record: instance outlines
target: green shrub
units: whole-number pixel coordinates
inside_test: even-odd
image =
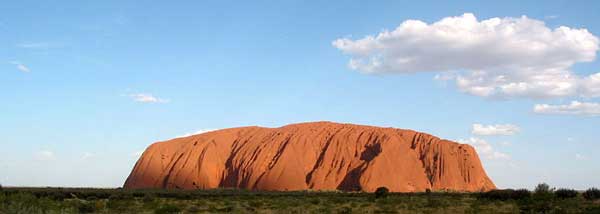
[[[387,197],[387,195],[389,192],[388,188],[384,187],[378,187],[375,192],[375,197],[378,198],[382,198]]]
[[[561,199],[572,198],[577,197],[577,191],[570,189],[560,188],[554,192],[556,197]]]
[[[595,188],[591,188],[587,190],[582,194],[585,199],[589,200],[593,200],[600,199],[600,189]]]
[[[125,192],[122,192],[118,191],[120,192],[115,192],[111,194],[110,195],[108,198],[110,200],[133,200],[134,198],[133,194]]]
[[[130,194],[135,198],[140,198],[145,196],[146,194],[142,192],[138,191],[136,191]]]
[[[535,188],[534,192],[534,196],[537,198],[550,198],[553,196],[554,188],[551,188],[548,184],[544,183],[539,183]]]
[[[308,201],[312,204],[317,205],[321,203],[321,200],[318,198],[313,198]]]
[[[182,209],[174,205],[168,204],[167,204],[155,210],[154,214],[171,214],[180,213]]]
[[[352,208],[348,207],[343,207],[337,212],[340,214],[348,214],[352,213]]]
[[[55,200],[59,201],[63,201],[65,199],[71,198],[70,197],[66,192],[60,191],[54,191],[50,193],[47,193],[49,197]]]
[[[525,189],[518,189],[513,192],[512,199],[516,200],[520,200],[524,199],[532,197],[531,196],[531,192],[529,190]]]
[[[106,207],[110,209],[110,210],[117,211],[120,213],[121,213],[128,210],[134,205],[134,201],[133,200],[123,199],[116,195],[111,195],[106,204]]]
[[[534,193],[535,191],[536,195],[538,193],[550,193],[554,191],[554,188],[549,188],[551,187],[547,184],[545,183],[541,183],[539,184],[535,187]]]
[[[191,206],[187,208],[187,212],[192,213],[197,213],[201,211],[202,211],[198,206],[194,205]]]
[[[82,201],[78,201],[76,205],[79,213],[94,213],[95,211],[95,204],[91,203],[84,202]]]
[[[231,205],[229,205],[222,208],[218,209],[217,208],[217,212],[227,213],[231,213],[234,209],[235,208]]]
[[[154,202],[155,198],[155,196],[154,195],[150,193],[145,193],[147,194],[144,194],[142,201],[145,203],[150,203]]]
[[[520,200],[525,199],[530,197],[531,195],[530,191],[526,189],[520,189],[516,190],[510,189],[496,189],[498,190],[493,190],[486,192],[480,193],[478,198],[482,198],[492,200],[500,200],[504,201],[509,200]]]
[[[262,201],[257,200],[253,200],[249,202],[248,203],[248,204],[250,207],[259,208],[263,206],[264,205]]]
[[[502,201],[511,199],[514,193],[514,190],[510,189],[495,189],[497,190],[492,190],[487,192],[481,193],[480,197],[487,199],[494,200],[502,200]]]

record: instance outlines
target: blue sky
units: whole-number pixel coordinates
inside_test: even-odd
[[[531,187],[540,182],[580,189],[600,185],[599,144],[600,114],[598,108],[600,83],[592,76],[600,71],[600,64],[596,58],[597,38],[600,34],[600,3],[593,1],[522,1],[484,2],[458,1],[443,3],[436,1],[258,1],[245,3],[237,1],[191,1],[178,3],[146,1],[9,1],[0,6],[0,143],[0,183],[9,186],[79,186],[114,187],[121,186],[141,151],[151,143],[203,130],[250,125],[276,127],[290,123],[323,120],[413,129],[448,139],[474,144],[477,148],[487,172],[498,186],[504,188]],[[439,37],[418,31],[408,34],[399,27],[408,20],[420,20],[431,30],[439,30],[434,23],[448,17],[466,21],[471,13],[478,23],[497,17],[504,22],[524,27],[523,34],[495,38],[493,29],[485,35],[498,40],[480,48],[455,50],[452,44],[471,45],[467,36],[454,43],[435,43]],[[553,30],[561,26],[567,26],[581,41],[562,40],[567,34],[552,34],[543,38],[530,29]],[[362,44],[361,39],[398,29],[399,37]],[[407,55],[419,59],[417,64],[390,64]],[[525,84],[527,90],[508,90],[509,83]],[[373,58],[381,59],[385,68],[369,66]],[[427,39],[417,43],[405,43],[410,36]],[[501,75],[509,77],[508,83],[493,82]],[[527,45],[510,46],[512,41],[528,41]],[[350,60],[364,60],[364,65],[352,66]],[[494,93],[482,93],[479,89],[489,87]],[[563,64],[551,65],[550,59],[558,59]],[[549,46],[536,50],[534,42]],[[491,46],[498,46],[502,57],[492,50]],[[418,51],[402,52],[405,46]],[[551,84],[536,88],[541,81]],[[486,73],[480,79],[476,71]],[[461,78],[470,82],[460,85]]]

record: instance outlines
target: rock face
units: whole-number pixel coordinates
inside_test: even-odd
[[[470,145],[460,144],[410,130],[325,122],[315,122],[288,125],[279,128],[245,127],[225,129],[167,141],[155,143],[148,147],[136,164],[123,186],[130,189],[149,188],[206,189],[223,187],[259,190],[318,190],[373,191],[382,185],[395,192],[416,192],[430,190],[475,191],[484,191],[495,189],[495,185],[487,176],[474,149]]]

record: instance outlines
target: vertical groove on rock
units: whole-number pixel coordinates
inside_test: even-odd
[[[305,179],[307,186],[308,184],[311,189],[313,187],[311,183],[310,185],[310,180],[311,182],[313,174],[323,163],[323,162],[325,155],[329,148],[329,146],[333,140],[335,135],[339,130],[336,130],[336,133],[332,134],[331,136],[327,136],[327,141],[326,139],[324,147],[321,151],[320,154],[311,171],[306,175],[306,179]]]
[[[170,165],[168,172],[164,178],[162,182],[162,188],[168,188],[168,182],[176,165],[176,163],[180,160],[183,155],[183,153],[178,156],[178,157],[172,165]]]

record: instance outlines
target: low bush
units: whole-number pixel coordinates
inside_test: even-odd
[[[38,199],[39,198],[47,197],[57,201],[63,201],[64,199],[68,199],[72,197],[64,191],[56,190],[58,191],[54,191],[50,192],[51,191],[35,192],[31,194],[35,195]]]
[[[585,199],[590,200],[595,200],[600,199],[600,189],[595,188],[591,188],[587,190],[582,194]]]
[[[248,201],[248,205],[251,207],[253,207],[258,208],[263,207],[264,203],[261,201],[257,200],[253,200],[249,202]]]
[[[386,197],[389,192],[388,188],[384,187],[378,187],[375,192],[375,197],[378,198],[382,198]]]
[[[509,200],[520,200],[525,199],[530,197],[531,195],[530,191],[526,189],[520,189],[516,190],[510,189],[496,189],[498,190],[493,190],[486,192],[480,193],[478,198],[482,198],[492,200],[500,200],[504,201]]]
[[[107,198],[110,200],[130,200],[134,199],[134,198],[133,194],[129,193],[121,192],[116,192],[112,194]]]
[[[181,208],[178,207],[174,205],[168,204],[169,205],[165,205],[155,210],[154,214],[171,214],[180,213],[182,211]]]
[[[483,198],[493,200],[507,200],[511,199],[514,193],[514,190],[510,189],[496,189],[498,190],[493,190],[486,192],[481,193],[480,197]]]
[[[552,193],[554,190],[554,188],[551,188],[548,184],[544,183],[539,183],[535,188],[534,193],[537,194],[541,194]]]
[[[145,203],[150,203],[154,202],[155,198],[155,196],[151,193],[147,193],[145,194],[144,195],[142,201]]]
[[[525,189],[518,189],[513,192],[512,198],[516,200],[520,200],[524,199],[532,197],[531,196],[531,192],[529,190]]]
[[[111,195],[106,204],[106,207],[113,211],[117,211],[118,213],[122,213],[129,210],[134,204],[134,200],[132,200],[124,199],[116,195]]]
[[[76,205],[77,209],[79,213],[93,213],[97,210],[95,210],[96,207],[94,203],[79,201],[78,201]]]
[[[570,189],[561,188],[557,190],[554,193],[556,197],[562,199],[573,198],[577,197],[577,191]]]
[[[555,195],[553,194],[555,189],[550,187],[548,184],[544,183],[540,183],[535,187],[533,195],[535,198],[543,200],[551,198]]]
[[[198,207],[199,206],[194,205],[191,205],[191,206],[187,208],[187,212],[192,213],[198,213],[202,211],[203,210]]]
[[[317,198],[313,198],[308,201],[312,204],[317,205],[321,203],[321,200]]]
[[[339,211],[338,212],[338,213],[343,214],[348,214],[352,213],[352,208],[348,207],[341,207]]]

